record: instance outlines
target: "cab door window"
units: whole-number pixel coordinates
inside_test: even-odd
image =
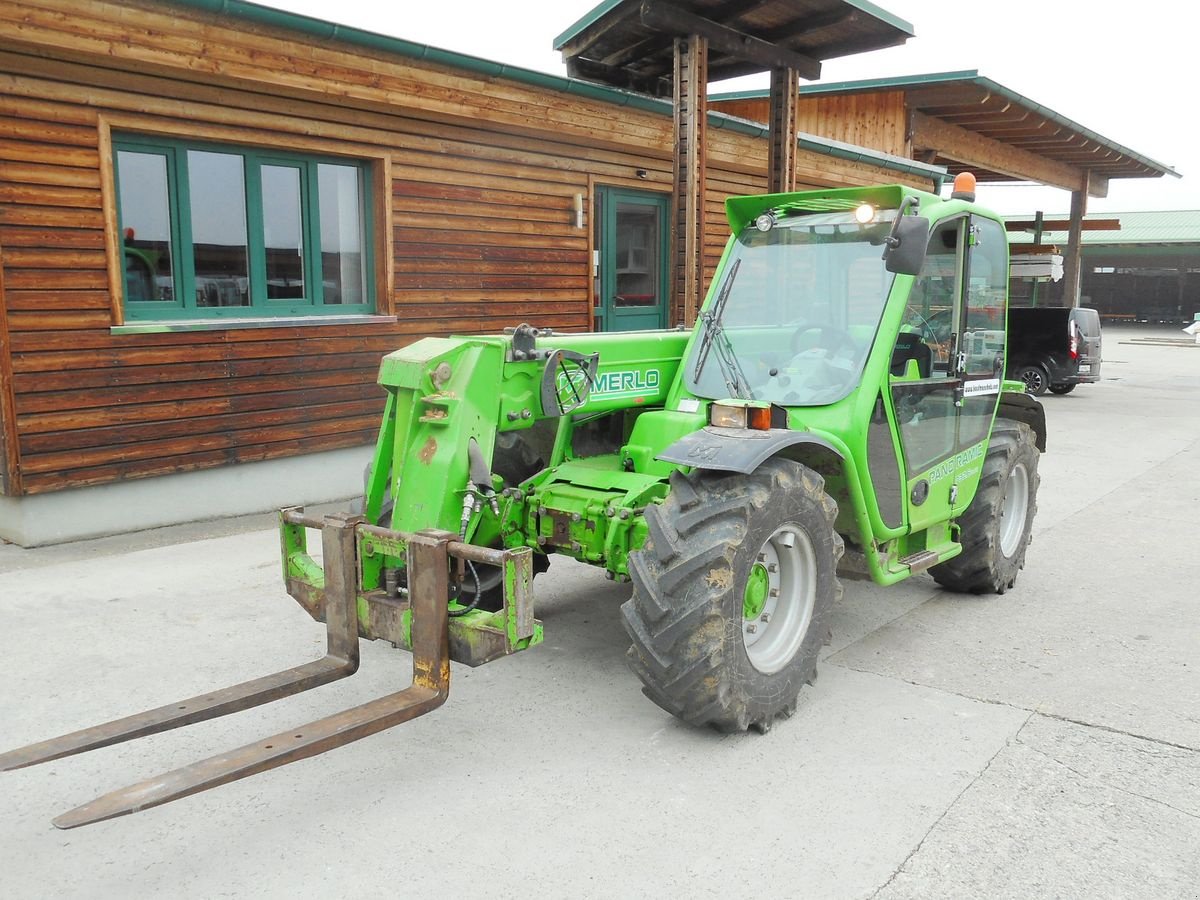
[[[960,420],[959,448],[964,449],[983,439],[988,432],[998,397],[1004,370],[1006,323],[1006,297],[1008,281],[1008,253],[1006,232],[1000,223],[974,216],[971,221],[967,249],[967,276],[960,354],[963,382],[963,405]]]
[[[958,393],[961,384],[952,365],[960,310],[962,264],[966,218],[960,218],[941,223],[933,229],[925,262],[910,291],[903,322],[892,357],[891,392],[900,432],[908,477],[914,477],[954,452],[957,437]]]

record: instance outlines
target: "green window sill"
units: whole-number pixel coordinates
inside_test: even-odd
[[[392,324],[398,321],[397,316],[366,314],[276,317],[256,317],[221,319],[204,319],[134,322],[110,327],[110,334],[121,335],[212,331],[340,325]]]

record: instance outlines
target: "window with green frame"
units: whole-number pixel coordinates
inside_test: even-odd
[[[114,141],[124,276],[124,307],[127,320],[146,320],[370,313],[375,309],[372,277],[369,172],[367,166],[345,160],[203,143],[123,136]]]

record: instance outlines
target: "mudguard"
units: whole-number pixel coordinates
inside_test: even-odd
[[[1040,402],[1029,394],[1009,391],[1005,391],[1001,395],[996,416],[1027,424],[1034,432],[1037,449],[1042,452],[1046,452],[1046,440],[1047,432],[1044,408]]]
[[[809,432],[780,429],[760,430],[729,428],[715,428],[710,426],[688,435],[666,448],[656,459],[701,469],[749,474],[765,461],[787,448],[801,444],[816,445],[833,453],[840,459],[845,458],[830,442]]]

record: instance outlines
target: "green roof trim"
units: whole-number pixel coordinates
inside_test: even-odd
[[[553,49],[560,50],[565,45],[627,0],[604,0],[554,39]],[[890,26],[904,32],[910,37],[915,36],[914,26],[907,21],[866,0],[842,0],[845,5],[850,6],[877,19]]]
[[[1173,168],[1127,148],[1030,99],[979,74],[978,70],[963,70],[950,72],[804,85],[799,88],[801,96],[813,96],[903,89],[941,84],[967,82],[998,95],[1088,139],[1100,143],[1145,166],[1176,177],[1182,177]],[[770,96],[767,90],[710,95],[709,101],[760,99]]]
[[[553,49],[561,50],[563,46],[604,16],[621,4],[625,0],[606,0],[585,14],[554,39]]]
[[[445,50],[296,13],[279,10],[240,0],[169,0],[173,4],[268,26],[290,29],[324,40],[337,40],[379,51],[460,69],[491,77],[499,77],[540,88],[667,116],[673,115],[672,102],[563,76],[558,76]],[[852,162],[863,162],[887,169],[939,181],[946,176],[946,169],[836,141],[801,135],[799,144],[804,149]],[[708,118],[710,126],[756,137],[766,136],[769,129],[756,123],[710,111]],[[614,5],[621,0],[609,0],[605,5]]]

